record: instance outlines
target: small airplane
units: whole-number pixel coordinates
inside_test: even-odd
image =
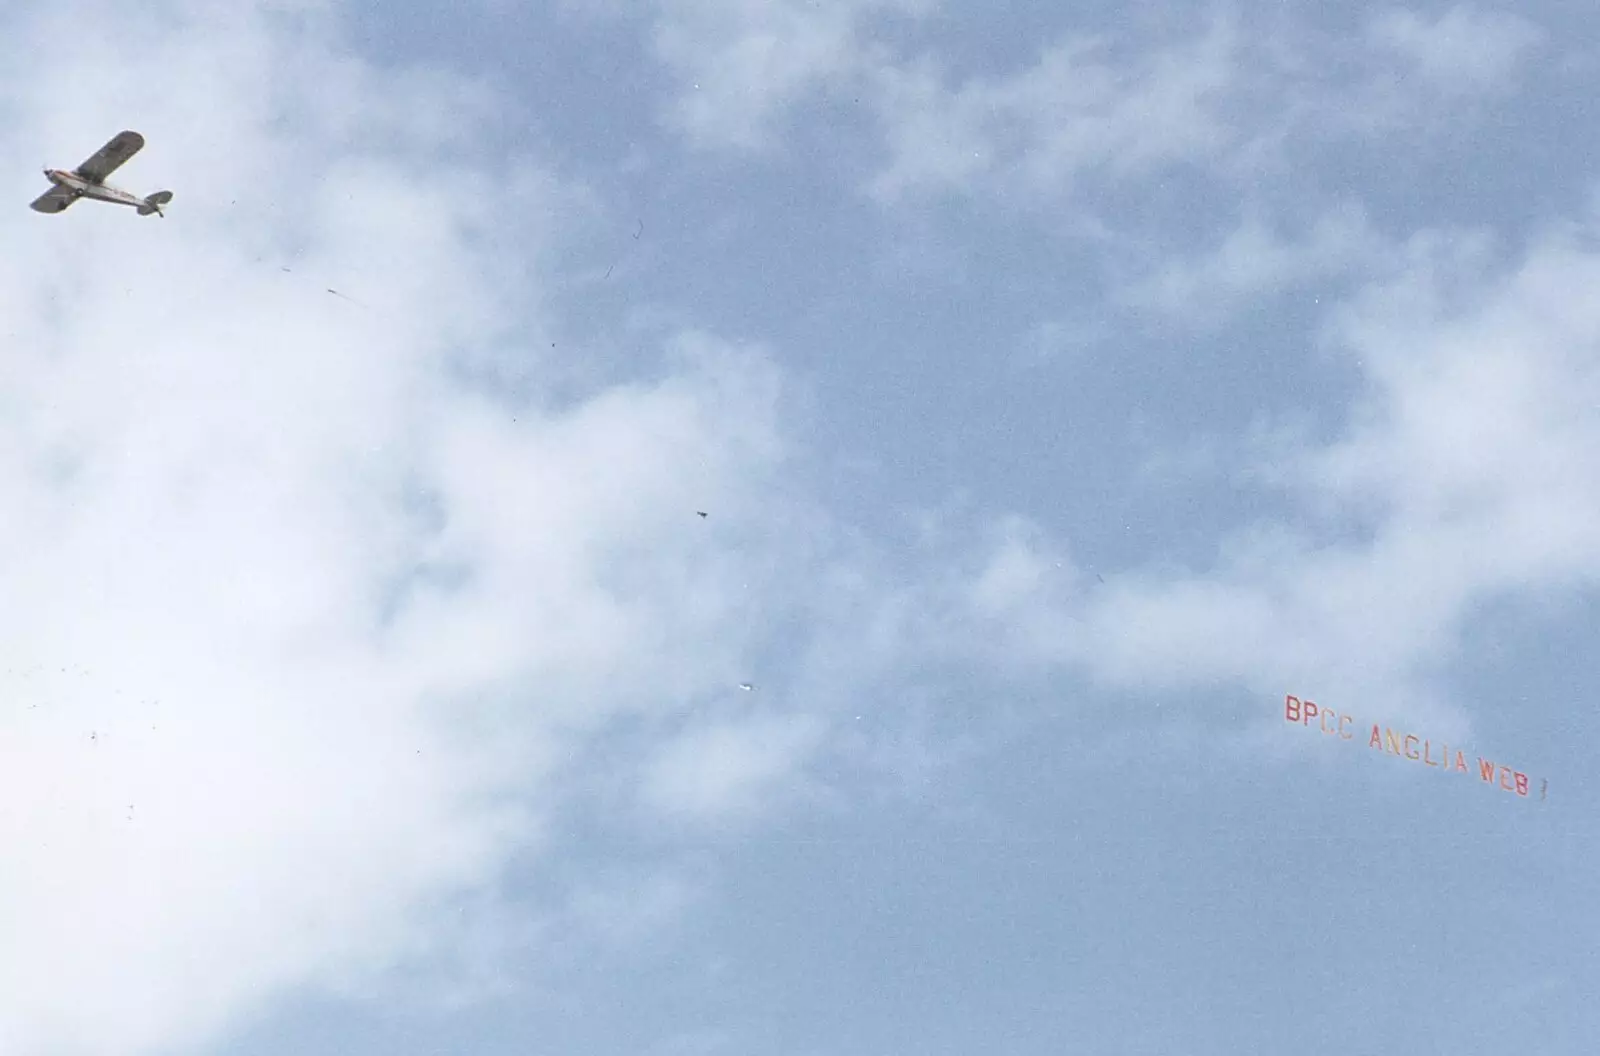
[[[63,211],[79,198],[85,198],[135,207],[140,216],[155,213],[164,217],[162,207],[174,197],[170,191],[164,190],[142,197],[104,184],[105,178],[136,154],[146,144],[142,135],[134,131],[123,131],[116,135],[86,161],[72,171],[44,168],[44,174],[53,186],[30,204],[31,208],[42,213],[53,214]]]

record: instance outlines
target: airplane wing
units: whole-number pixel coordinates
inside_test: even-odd
[[[71,191],[58,186],[54,186],[31,203],[31,208],[42,213],[58,213],[70,206],[75,199]]]
[[[75,174],[96,183],[102,182],[106,177],[137,153],[144,145],[144,138],[136,131],[123,131],[109,141],[92,156],[74,170]]]

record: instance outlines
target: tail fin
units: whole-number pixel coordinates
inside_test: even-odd
[[[143,204],[137,210],[139,215],[148,215],[154,212],[164,217],[164,213],[161,207],[172,199],[172,192],[164,190],[153,193],[146,197]]]

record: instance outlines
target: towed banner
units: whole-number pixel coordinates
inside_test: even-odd
[[[1464,749],[1416,735],[1373,724],[1369,730],[1352,716],[1319,706],[1313,701],[1285,695],[1285,721],[1309,728],[1314,721],[1323,734],[1349,741],[1363,735],[1370,749],[1439,769],[1442,773],[1471,775],[1476,773],[1482,782],[1497,786],[1504,791],[1526,798],[1530,795],[1530,779],[1527,773],[1480,756],[1475,757],[1476,766],[1470,766]],[[1540,800],[1545,798],[1548,782],[1541,779]]]

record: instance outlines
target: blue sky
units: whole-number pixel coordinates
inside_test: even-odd
[[[878,1056],[894,1053],[1583,1052],[1599,1026],[1591,717],[1600,544],[1600,209],[1590,123],[1600,39],[1580,5],[967,4],[917,0],[657,0],[413,6],[265,0],[229,5],[52,0],[0,14],[8,220],[0,364],[0,1050],[55,1056],[547,1054]],[[176,194],[164,221],[84,202],[55,218],[29,212],[42,165],[71,166],[123,127],[149,144],[112,182]],[[1472,775],[1445,774],[1365,747],[1371,723],[1464,748]],[[1351,742],[1283,721],[1285,693],[1356,717]],[[1480,782],[1479,755],[1530,775],[1527,799]]]

